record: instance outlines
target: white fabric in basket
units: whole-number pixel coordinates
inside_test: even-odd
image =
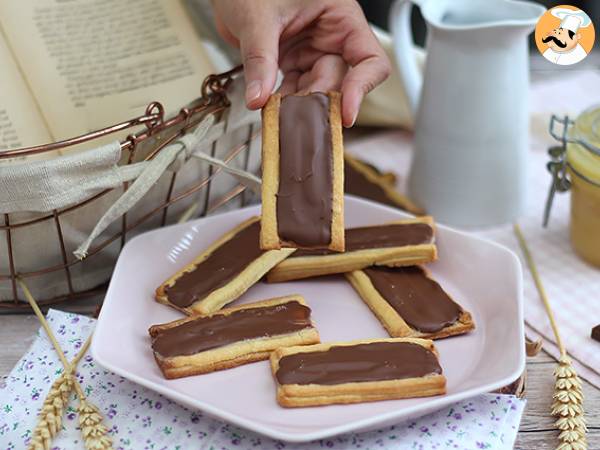
[[[26,211],[47,212],[77,203],[103,190],[117,186],[138,176],[143,167],[136,165],[118,167],[118,163],[122,154],[118,141],[101,147],[48,160],[40,160],[32,162],[20,162],[0,167],[0,213],[10,213]]]

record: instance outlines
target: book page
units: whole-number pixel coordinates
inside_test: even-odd
[[[46,128],[42,117],[37,108],[36,104],[23,79],[1,32],[0,33],[0,152],[7,149],[30,146],[51,142],[51,137]]]
[[[108,0],[100,2],[91,0],[32,0],[26,1],[0,0],[0,22],[11,46],[54,138],[60,140],[91,131],[142,115],[149,103],[156,100],[162,103],[167,113],[177,112],[182,106],[199,96],[203,79],[213,71],[202,44],[180,0]]]

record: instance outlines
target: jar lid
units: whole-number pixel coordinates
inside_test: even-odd
[[[575,125],[570,132],[570,136],[577,142],[570,142],[567,146],[567,159],[572,168],[579,173],[593,182],[600,183],[600,105],[596,105],[586,110],[579,115],[575,121]]]

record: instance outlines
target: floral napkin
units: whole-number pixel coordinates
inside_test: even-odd
[[[77,377],[90,401],[99,407],[103,414],[115,449],[155,450],[178,449],[222,450],[237,449],[275,450],[290,449],[299,450],[321,448],[350,450],[393,449],[431,450],[440,449],[484,449],[497,450],[512,449],[525,403],[514,396],[489,394],[473,398],[415,420],[411,420],[389,427],[359,434],[349,434],[304,444],[291,444],[273,440],[206,416],[199,412],[183,407],[160,395],[112,373],[97,365],[89,354],[79,363]],[[34,343],[8,376],[0,385],[0,450],[24,449],[36,423],[37,413],[53,381],[61,372],[61,365],[44,331],[40,329]],[[95,320],[82,316],[50,309],[47,319],[68,359],[72,359],[94,328]],[[76,402],[74,397],[63,422],[63,429],[54,440],[52,450],[75,450],[84,448],[79,431],[75,408]]]

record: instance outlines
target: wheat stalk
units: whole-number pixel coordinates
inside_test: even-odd
[[[80,401],[78,409],[80,427],[84,440],[85,448],[88,450],[107,450],[112,449],[112,443],[110,439],[107,435],[108,431],[107,427],[102,423],[103,418],[96,406],[90,403],[83,397]]]
[[[539,294],[547,313],[560,353],[558,364],[554,372],[555,382],[555,387],[551,412],[556,419],[555,424],[560,431],[559,436],[560,443],[556,450],[588,450],[586,435],[587,430],[583,406],[583,395],[581,382],[572,365],[572,361],[567,355],[566,349],[562,341],[554,315],[534,261],[519,225],[515,223],[514,231],[519,243]]]
[[[84,441],[85,449],[90,450],[113,450],[111,439],[108,436],[108,428],[102,424],[103,418],[97,407],[92,404],[87,400],[79,383],[72,375],[73,371],[80,360],[87,351],[91,342],[91,334],[71,363],[68,362],[60,346],[40,309],[24,281],[19,276],[17,279],[27,299],[54,347],[64,367],[65,371],[54,383],[44,403],[42,410],[45,414],[40,414],[40,419],[33,434],[29,450],[49,450],[53,437],[58,433],[62,420],[62,415],[65,407],[68,403],[68,395],[74,389],[79,399],[78,413],[80,426]],[[65,387],[69,388],[67,393]]]
[[[79,398],[78,412],[80,428],[84,441],[84,445],[87,450],[113,450],[112,442],[108,434],[108,429],[103,423],[103,417],[97,407],[88,401],[78,382],[75,381],[74,388]]]
[[[571,359],[564,354],[559,360],[559,364],[555,370],[554,375],[556,379],[554,397],[553,395],[552,413],[557,419],[555,423],[560,432],[559,437],[562,443],[557,450],[587,450],[586,434],[587,430],[582,403],[583,397],[581,382],[572,366]]]
[[[38,416],[38,423],[33,431],[28,450],[49,450],[52,440],[61,428],[63,412],[68,403],[70,394],[73,388],[72,378],[70,373],[64,372],[60,377],[55,380],[45,400]]]

